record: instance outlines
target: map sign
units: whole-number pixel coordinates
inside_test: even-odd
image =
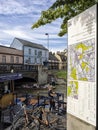
[[[95,126],[96,126],[96,72],[96,27],[96,5],[93,6],[77,16],[73,18],[68,21],[68,74],[67,93],[67,101],[68,103],[67,108],[67,112],[89,123]]]
[[[72,45],[70,45],[69,49],[68,47],[69,57],[69,71],[68,76],[71,81],[69,82],[68,87],[68,96],[70,95],[76,98],[78,98],[78,82],[75,80],[90,81],[95,81],[95,76],[94,78],[95,72],[95,39],[91,39],[89,40],[88,40]]]

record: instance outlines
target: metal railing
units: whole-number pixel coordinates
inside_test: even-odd
[[[34,71],[38,71],[38,66],[36,65],[30,65],[16,64],[0,64],[0,74],[5,73],[10,73],[12,68],[14,71],[15,72],[25,72],[28,71],[26,72]]]

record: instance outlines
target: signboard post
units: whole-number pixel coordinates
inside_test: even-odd
[[[80,14],[69,20],[68,21],[68,74],[67,93],[67,113],[68,113],[81,120],[87,123],[96,127],[96,82],[96,71],[97,65],[96,67],[97,58],[96,60],[97,54],[96,56],[97,48],[96,50],[97,42],[97,5],[94,5]]]

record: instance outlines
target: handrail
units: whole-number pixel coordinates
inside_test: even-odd
[[[0,64],[0,73],[10,73],[11,71],[12,66],[14,70],[14,72],[21,72],[30,71],[28,72],[33,71],[38,71],[38,66],[36,65],[30,65],[16,64]]]

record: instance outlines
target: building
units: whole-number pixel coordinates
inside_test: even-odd
[[[20,73],[16,73],[18,72],[12,73],[14,72],[13,65],[18,68],[20,67],[18,66],[23,64],[23,51],[19,50],[18,50],[14,48],[3,46],[0,45],[0,98],[1,96],[0,101],[0,108],[4,108],[12,102],[14,98],[13,99],[14,84],[13,80],[19,79],[22,78],[22,74]]]
[[[49,52],[49,56],[48,67],[49,70],[58,70],[59,68],[59,60],[56,58],[55,53]]]
[[[19,50],[18,50],[14,48],[3,46],[0,45],[0,74],[7,73],[11,72],[10,71],[13,67],[14,64],[15,68],[18,68],[19,70],[19,65],[22,65],[23,63],[23,51]]]
[[[18,50],[14,48],[3,46],[0,45],[0,64],[7,64],[5,63],[10,64],[22,64],[23,62],[23,51],[19,50]]]
[[[35,65],[39,64],[37,65],[43,65],[44,61],[48,61],[49,56],[49,52],[48,49],[43,46],[44,45],[34,43],[29,41],[17,38],[14,38],[14,39],[11,45],[10,46],[17,49],[22,51],[23,49],[23,63],[26,64],[37,64]]]
[[[47,66],[49,70],[63,70],[67,69],[67,50],[66,48],[63,52],[59,52],[59,51],[55,53],[49,52],[49,58],[48,62],[45,63],[45,66]]]
[[[62,51],[64,52],[57,51],[59,52],[55,53],[55,57],[59,60],[59,70],[62,70],[67,69],[67,50]]]

